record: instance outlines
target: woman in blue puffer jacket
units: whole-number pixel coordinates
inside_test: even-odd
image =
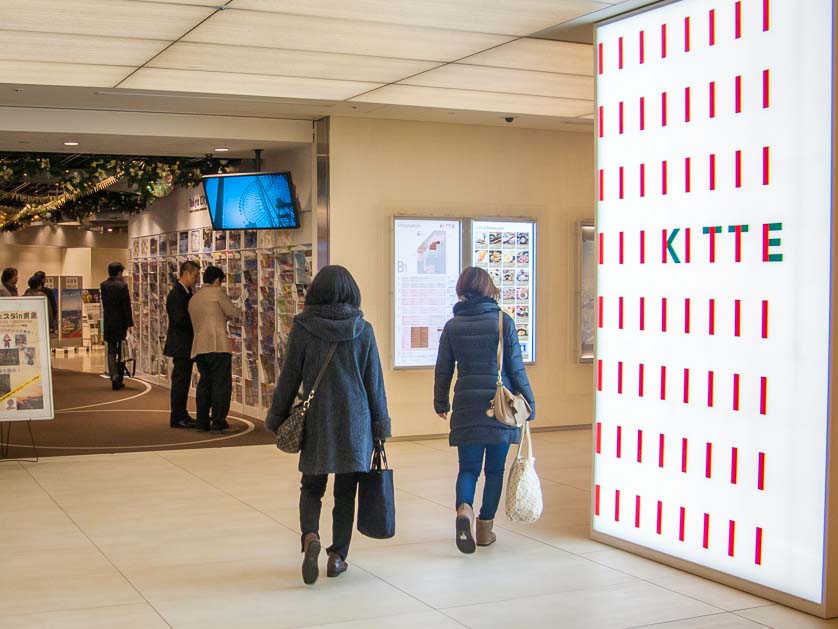
[[[486,270],[476,267],[467,267],[457,282],[456,291],[460,301],[453,309],[454,317],[447,322],[440,340],[435,372],[434,410],[442,418],[448,420],[450,387],[456,365],[458,376],[454,391],[453,410],[451,414],[449,444],[458,448],[459,470],[456,487],[456,544],[461,553],[474,553],[475,547],[473,504],[477,480],[483,467],[485,476],[484,493],[476,531],[476,545],[487,546],[494,542],[493,522],[502,491],[505,462],[510,445],[520,441],[520,429],[504,425],[487,413],[496,391],[498,365],[497,354],[499,335],[498,290]],[[523,362],[515,324],[511,317],[503,314],[504,350],[502,372],[504,384],[515,394],[522,394],[532,407],[531,421],[535,416],[535,403]]]

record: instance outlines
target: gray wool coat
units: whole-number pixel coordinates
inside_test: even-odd
[[[299,469],[303,474],[312,475],[369,471],[374,441],[390,438],[391,428],[380,360],[372,326],[364,320],[361,311],[342,304],[325,306],[310,306],[295,318],[289,337],[286,356],[271,406],[265,421],[267,428],[275,432],[288,417],[299,392],[307,397],[332,343],[337,343],[337,348],[306,415]]]

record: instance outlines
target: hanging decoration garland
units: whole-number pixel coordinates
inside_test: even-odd
[[[134,214],[143,211],[157,199],[166,196],[178,186],[193,187],[199,184],[204,175],[229,172],[238,164],[234,161],[209,158],[196,159],[159,157],[87,156],[73,158],[72,167],[67,166],[68,156],[64,154],[5,154],[0,159],[0,231],[16,231],[38,220],[50,220],[56,222],[69,219],[79,221],[99,212],[112,211]],[[29,187],[47,189],[43,195],[30,193]],[[120,192],[109,189],[120,183]]]

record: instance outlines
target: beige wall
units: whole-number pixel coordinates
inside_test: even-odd
[[[394,436],[436,434],[447,431],[432,409],[433,370],[392,371],[391,219],[399,214],[463,217],[500,216],[526,216],[538,220],[537,364],[528,369],[538,405],[538,426],[555,426],[591,423],[593,414],[592,366],[576,364],[577,316],[576,284],[578,271],[576,237],[577,221],[594,217],[593,137],[585,134],[381,120],[333,118],[331,132],[331,262],[349,267],[361,286],[365,316],[374,325],[383,362]]]

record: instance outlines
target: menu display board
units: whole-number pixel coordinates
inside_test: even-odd
[[[457,300],[455,287],[461,270],[462,225],[460,220],[397,217],[394,221],[394,368],[427,367],[435,365],[439,341],[444,325],[452,315],[452,309]]]
[[[488,220],[473,220],[472,225],[471,249],[473,265],[487,270],[500,291],[500,306],[515,322],[524,362],[532,364],[535,360],[535,246],[536,224],[532,221]]]
[[[52,389],[47,304],[46,297],[39,296],[6,298],[0,300],[0,394],[0,422],[54,419],[54,413]]]

